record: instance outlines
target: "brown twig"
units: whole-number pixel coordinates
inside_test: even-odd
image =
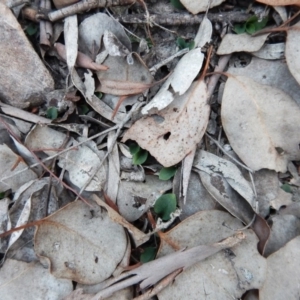
[[[175,25],[193,25],[200,24],[204,18],[205,14],[194,15],[185,13],[184,14],[178,13],[171,14],[161,14],[163,15],[154,14],[150,15],[150,19],[153,24],[166,25],[172,26]],[[241,23],[246,21],[252,15],[237,11],[232,12],[214,13],[208,13],[207,17],[210,21],[224,23],[222,22],[235,23]],[[126,15],[115,17],[116,20],[122,23],[137,24],[147,24],[150,20],[143,14],[133,14],[131,15]]]
[[[103,7],[120,6],[135,4],[136,0],[82,0],[82,1],[56,11],[51,12],[45,17],[49,19],[49,20],[53,22],[78,13],[90,10],[91,9]]]

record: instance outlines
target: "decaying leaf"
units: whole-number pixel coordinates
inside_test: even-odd
[[[293,98],[298,104],[300,107],[300,100],[299,96],[300,92],[300,87],[298,83],[295,79],[291,74],[289,70],[285,61],[279,59],[274,61],[259,58],[255,57],[251,57],[251,61],[247,66],[241,67],[237,64],[233,63],[228,69],[228,73],[235,75],[249,77],[258,83],[271,86],[277,88],[281,90]],[[275,44],[267,44],[270,45],[277,45]]]
[[[298,23],[288,29],[287,33],[286,48],[285,52],[287,64],[291,73],[299,84],[300,84],[300,65],[298,57],[299,57],[300,47],[300,22],[298,22]],[[300,5],[300,1],[298,1],[299,6]]]
[[[106,212],[100,209],[100,207],[94,203],[89,206],[81,201],[77,201],[71,203],[45,219],[42,224],[38,226],[35,236],[35,250],[38,256],[49,263],[51,273],[60,278],[67,278],[79,282],[87,284],[93,284],[98,283],[111,276],[116,267],[123,257],[127,246],[127,239],[123,227],[111,221]]]
[[[50,274],[47,269],[37,262],[32,263],[28,263],[11,259],[8,259],[4,264],[0,271],[0,291],[2,300],[21,299],[61,299],[68,295],[72,291],[73,287],[71,280],[57,278]]]
[[[239,52],[243,51],[248,52],[253,52],[257,51],[262,47],[266,40],[269,34],[265,34],[254,37],[246,33],[243,34],[226,34],[223,39],[217,51],[218,56],[219,55],[223,55],[228,54],[235,52]]]
[[[211,175],[215,173],[222,175],[230,185],[234,189],[242,196],[247,200],[250,205],[254,207],[255,196],[251,186],[249,182],[244,178],[240,170],[236,166],[236,165],[229,161],[225,159],[219,157],[213,154],[203,150],[197,152],[194,162],[194,167]]]
[[[76,66],[93,70],[94,71],[101,71],[106,70],[109,68],[105,66],[92,61],[92,59],[88,56],[81,52],[78,52],[77,55],[76,62]],[[54,46],[58,53],[61,58],[66,61],[67,56],[66,55],[66,50],[64,45],[60,43],[55,43]]]
[[[80,51],[89,56],[96,55],[98,51],[101,47],[101,41],[104,34],[106,30],[113,33],[117,38],[125,47],[131,51],[131,42],[126,34],[124,29],[121,24],[116,21],[104,13],[97,13],[87,18],[80,24],[79,29],[79,38],[78,45]]]
[[[153,78],[150,72],[141,59],[135,52],[132,57],[133,59],[133,64],[128,64],[126,58],[117,56],[109,56],[104,62],[105,66],[109,68],[106,72],[97,72],[97,76],[101,84],[95,89],[98,91],[109,94],[122,96],[123,95],[129,95],[138,94],[143,92],[152,86]]]
[[[1,173],[0,178],[1,180],[6,177],[11,177],[8,179],[0,182],[0,190],[3,191],[7,190],[11,188],[14,193],[20,186],[29,181],[37,178],[37,176],[30,168],[23,173],[14,175],[14,174],[23,169],[27,167],[26,163],[5,144],[1,144],[0,147],[0,161]]]
[[[300,141],[299,133],[300,129],[300,108],[287,94],[275,88],[257,83],[249,78],[240,76],[234,77],[230,76],[226,83],[222,102],[221,115],[224,129],[232,147],[238,155],[251,169],[256,170],[264,168],[285,172],[287,168],[288,160],[300,160],[300,151],[299,147]]]
[[[210,107],[207,103],[207,97],[206,86],[203,81],[193,83],[185,94],[175,97],[174,101],[169,106],[153,115],[142,118],[132,125],[130,129],[124,134],[123,141],[130,139],[136,141],[142,148],[147,150],[165,167],[173,166],[182,160],[201,140],[208,122]]]
[[[146,175],[144,182],[125,181],[121,181],[117,199],[118,207],[121,215],[128,221],[132,222],[136,220],[146,212],[154,203],[157,198],[167,191],[172,188],[171,181],[165,181],[159,180],[157,176]]]
[[[263,3],[267,5],[276,6],[295,5],[300,5],[300,1],[298,0],[255,0],[258,2]]]
[[[281,247],[285,246],[287,242],[300,235],[300,220],[296,216],[292,215],[277,215],[272,217],[270,221],[272,222],[271,232],[269,240],[266,246],[265,256],[266,257],[280,249]]]
[[[186,299],[188,294],[188,299],[205,299],[205,295],[209,292],[211,299],[227,299],[240,298],[243,293],[247,290],[261,287],[265,278],[266,260],[257,252],[257,238],[252,230],[245,231],[246,239],[242,241],[239,245],[230,249],[222,251],[215,255],[190,267],[177,276],[173,283],[157,295],[160,300],[171,299]],[[167,233],[167,237],[175,243],[181,248],[186,247],[190,248],[198,244],[210,244],[223,239],[231,235],[233,230],[241,228],[242,224],[227,213],[215,210],[206,211],[200,212],[188,218]],[[161,257],[175,251],[163,240],[157,257]]]
[[[271,255],[267,259],[267,266],[268,264],[266,279],[263,286],[259,291],[260,298],[265,300],[282,299],[297,299],[299,294],[299,285],[298,285],[300,274],[300,269],[296,266],[298,266],[300,251],[300,235],[292,240],[279,250]]]
[[[205,210],[211,210],[216,208],[216,202],[212,196],[208,192],[202,183],[199,176],[196,172],[192,171],[190,175],[186,197],[186,204],[180,195],[179,190],[180,192],[181,173],[179,169],[174,178],[173,183],[173,190],[178,200],[178,205],[182,211],[180,217],[181,221],[192,215],[200,211]]]
[[[187,10],[194,14],[198,14],[200,12],[204,12],[208,9],[219,5],[226,0],[180,0],[180,2],[184,5]]]

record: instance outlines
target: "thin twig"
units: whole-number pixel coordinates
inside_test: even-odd
[[[117,6],[128,5],[134,4],[136,0],[82,0],[82,1],[56,11],[50,12],[47,16],[49,20],[53,22],[78,13],[90,10],[91,9],[103,7]]]
[[[193,25],[200,24],[204,18],[205,14],[194,15],[185,13],[184,14],[180,13],[175,13],[173,14],[153,14],[150,16],[152,24],[156,24],[169,26],[188,25]],[[212,13],[207,13],[207,17],[210,21],[224,23],[222,22],[233,23],[241,23],[247,21],[251,15],[247,13],[236,11],[232,12]],[[115,17],[116,20],[122,23],[135,24],[147,24],[149,21],[144,14],[133,14],[131,15],[126,15]]]
[[[241,163],[235,158],[229,154],[227,152],[220,144],[219,142],[212,138],[209,134],[205,133],[205,135],[219,147],[223,153],[229,157],[236,163],[242,167],[247,170],[251,173],[255,172],[254,171],[245,165]]]

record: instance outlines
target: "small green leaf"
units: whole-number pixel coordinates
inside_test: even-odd
[[[288,193],[292,193],[292,190],[290,185],[288,184],[283,184],[281,187],[281,189]]]
[[[168,221],[170,218],[170,214],[176,210],[176,198],[175,194],[170,194],[172,193],[168,194],[165,194],[159,197],[156,201],[154,205],[154,211],[163,219],[161,220]]]
[[[102,98],[103,94],[100,92],[95,92],[94,95],[98,97],[100,100]]]
[[[146,263],[155,259],[156,254],[157,250],[155,247],[149,247],[145,248],[143,253],[141,254],[140,258],[140,262],[145,263]]]
[[[189,42],[189,50],[191,50],[195,48],[195,41],[193,40]]]
[[[185,9],[185,8],[180,1],[181,0],[170,0],[171,3],[175,8],[180,9]]]
[[[5,192],[0,192],[0,199],[3,199],[5,196]]]
[[[255,23],[247,23],[246,26],[246,31],[248,34],[252,34],[256,32],[256,28]]]
[[[30,23],[26,28],[25,30],[28,36],[31,36],[37,33],[38,29],[38,26],[36,24],[32,23]]]
[[[234,25],[234,29],[233,27],[234,32],[238,33],[236,34],[241,34],[246,32],[246,23],[244,24],[238,24]]]
[[[58,115],[58,111],[56,107],[49,107],[47,110],[46,117],[52,120],[57,119]]]
[[[159,173],[159,179],[162,180],[168,180],[174,176],[176,172],[177,168],[173,166],[172,167],[162,168]]]
[[[140,148],[138,144],[134,143],[135,144],[131,144],[129,147],[129,150],[132,156],[133,155],[134,155],[138,153],[138,150],[139,152],[141,148]]]
[[[89,108],[88,106],[84,104],[85,105],[82,105],[78,106],[78,112],[80,115],[84,115],[88,113],[89,112]]]
[[[268,21],[268,17],[263,18],[261,21],[255,23],[256,27],[256,31],[258,31],[266,27]]]
[[[133,164],[135,165],[139,165],[144,164],[148,157],[148,151],[144,150],[145,149],[140,149],[138,152],[133,155]]]
[[[188,47],[184,39],[180,37],[178,37],[176,41],[176,43],[180,50],[187,48],[188,48]]]

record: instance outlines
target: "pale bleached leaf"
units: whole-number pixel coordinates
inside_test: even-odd
[[[124,46],[131,51],[131,42],[126,34],[124,29],[121,24],[116,21],[104,13],[96,13],[87,18],[80,24],[79,29],[79,50],[89,56],[92,54],[98,54],[96,53],[100,49],[101,45],[102,38],[104,34],[105,30],[111,31]]]
[[[220,55],[230,54],[234,52],[253,52],[257,51],[262,47],[266,40],[269,34],[264,34],[254,37],[246,33],[242,34],[226,34],[222,40],[220,45],[217,51],[217,54]]]
[[[223,96],[221,112],[222,122],[226,134],[232,147],[245,164],[255,171],[264,168],[285,172],[287,168],[287,163],[291,160],[300,160],[300,155],[299,143],[300,141],[299,133],[300,129],[300,109],[296,102],[286,94],[280,90],[269,86],[260,84],[247,77],[238,76],[236,77],[230,76],[226,83]]]
[[[23,225],[27,223],[28,221],[31,210],[31,198],[28,198],[25,204],[19,217],[15,227],[18,227]],[[13,245],[22,234],[24,230],[25,229],[21,229],[21,230],[16,231],[11,234],[10,239],[8,244],[8,248],[7,250]]]
[[[237,64],[233,63],[228,69],[228,73],[235,75],[249,77],[258,83],[271,86],[277,88],[281,90],[293,98],[298,104],[300,107],[300,100],[299,96],[300,90],[300,86],[291,74],[285,62],[281,60],[271,60],[261,59],[256,57],[252,57],[251,61],[246,67],[241,67]]]
[[[279,299],[297,299],[299,294],[299,284],[300,270],[297,266],[299,261],[300,251],[300,235],[286,244],[285,246],[274,253],[267,258],[267,272],[266,279],[263,286],[259,291],[260,299],[268,300]]]
[[[300,5],[300,0],[255,0],[258,2],[263,3],[267,5],[276,6],[295,5]]]
[[[206,86],[203,81],[194,82],[185,94],[176,97],[172,103],[164,109],[160,111],[155,115],[144,117],[133,124],[123,137],[123,142],[130,139],[136,141],[142,148],[147,150],[165,167],[173,166],[182,160],[201,140],[207,125],[210,111],[210,107],[207,103],[207,95]]]
[[[66,51],[66,60],[69,70],[69,71],[73,68],[74,68],[76,62],[78,49],[78,31],[77,16],[76,14],[72,16],[70,16],[65,18],[64,23],[64,35]]]
[[[69,204],[50,216],[43,220],[42,224],[38,226],[35,236],[34,246],[37,256],[47,257],[50,263],[50,269],[52,274],[59,278],[67,278],[79,282],[87,284],[93,284],[98,283],[109,277],[113,272],[123,257],[127,246],[127,241],[126,234],[123,227],[111,221],[106,212],[94,203],[90,203],[90,206],[80,200]]]
[[[202,21],[199,28],[195,38],[194,40],[195,44],[195,47],[199,47],[201,48],[211,41],[212,33],[213,30],[211,21],[205,16]]]
[[[191,85],[193,81],[198,74],[202,66],[204,55],[200,50],[202,49],[198,48],[190,51],[181,58],[179,62],[176,66],[173,72],[163,85],[159,91],[149,104],[146,105],[142,110],[142,114],[147,114],[153,110],[161,110],[166,107],[175,99],[176,93],[179,95],[183,95],[188,89]]]
[[[125,57],[130,54],[130,52],[118,39],[113,33],[107,30],[104,31],[103,42],[105,47],[108,52],[109,55],[114,56],[118,56]]]
[[[300,84],[300,64],[299,60],[300,44],[300,22],[288,29],[287,33],[286,48],[285,52],[287,65],[291,73],[299,84]]]
[[[0,292],[2,300],[21,299],[62,299],[66,296],[73,290],[73,286],[71,280],[57,278],[52,275],[38,262],[28,263],[11,259],[7,259],[0,271]]]
[[[194,14],[198,14],[200,12],[204,12],[209,8],[211,8],[219,5],[225,1],[226,0],[180,0],[180,2],[184,5],[187,10]]]

